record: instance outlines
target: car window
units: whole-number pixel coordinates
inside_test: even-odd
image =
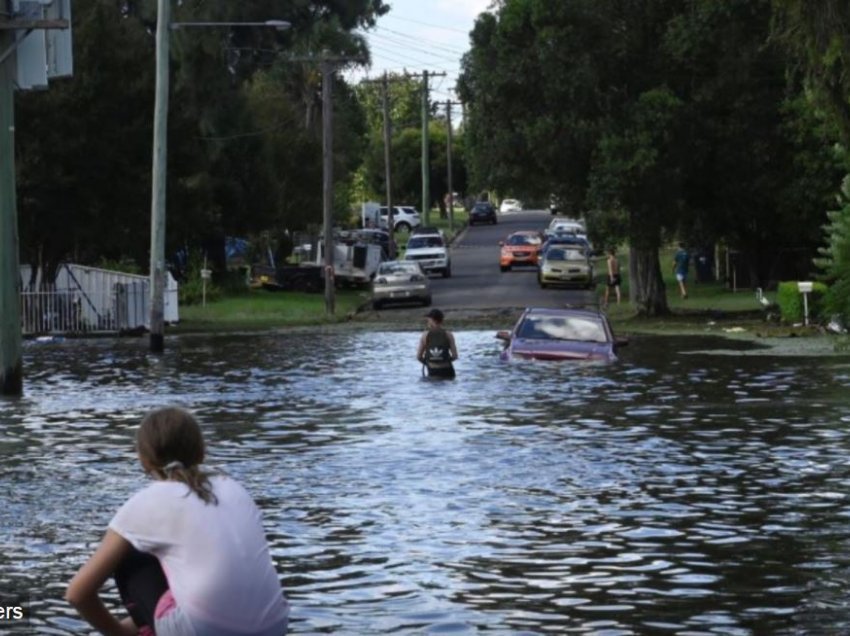
[[[407,249],[417,249],[429,247],[443,247],[443,241],[441,237],[437,236],[419,236],[410,239],[407,245]]]
[[[541,242],[539,237],[529,235],[519,234],[516,234],[509,236],[506,242],[509,245],[517,245],[521,246],[526,245],[536,245]]]
[[[529,245],[531,244],[529,238],[524,235],[513,235],[507,238],[507,244],[509,245],[516,246]]]
[[[583,317],[569,316],[526,316],[517,332],[518,337],[529,339],[586,341],[602,343],[607,342],[607,336],[601,321]]]
[[[403,274],[412,274],[418,272],[418,266],[399,262],[392,263],[384,263],[379,266],[378,274],[382,275]]]

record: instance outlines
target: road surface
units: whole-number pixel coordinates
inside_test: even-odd
[[[520,230],[545,230],[552,217],[548,211],[524,211],[511,214],[500,214],[498,225],[478,225],[470,227],[458,237],[451,248],[452,268],[452,278],[432,278],[432,291],[433,305],[442,309],[493,309],[535,306],[542,307],[562,307],[566,304],[579,305],[596,304],[599,292],[562,288],[541,289],[537,282],[537,269],[530,267],[520,267],[501,273],[499,265],[499,242],[512,232]]]

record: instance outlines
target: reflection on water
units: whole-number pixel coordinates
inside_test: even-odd
[[[88,633],[62,600],[63,586],[93,548],[118,504],[145,482],[131,448],[134,429],[145,410],[173,402],[196,410],[205,425],[212,462],[244,482],[262,506],[276,564],[293,606],[292,633],[660,633],[838,633],[850,631],[847,591],[850,556],[849,365],[844,361],[681,354],[711,348],[705,340],[637,338],[616,365],[502,364],[493,332],[460,332],[457,381],[424,381],[414,357],[418,333],[328,332],[174,339],[163,357],[150,356],[143,341],[96,341],[26,346],[26,397],[1,402],[0,475],[0,597],[31,602],[34,625],[17,633]]]

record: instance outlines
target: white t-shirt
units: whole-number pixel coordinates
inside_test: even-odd
[[[222,630],[248,634],[260,632],[287,618],[288,607],[270,556],[261,521],[261,513],[247,491],[231,478],[217,474],[210,479],[218,504],[206,504],[183,483],[174,481],[155,481],[125,501],[108,526],[141,551],[153,554],[160,560],[176,604],[193,620]]]

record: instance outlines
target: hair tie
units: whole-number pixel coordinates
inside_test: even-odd
[[[183,463],[177,460],[167,463],[163,468],[163,470],[166,474],[179,469],[184,470],[185,468]]]

